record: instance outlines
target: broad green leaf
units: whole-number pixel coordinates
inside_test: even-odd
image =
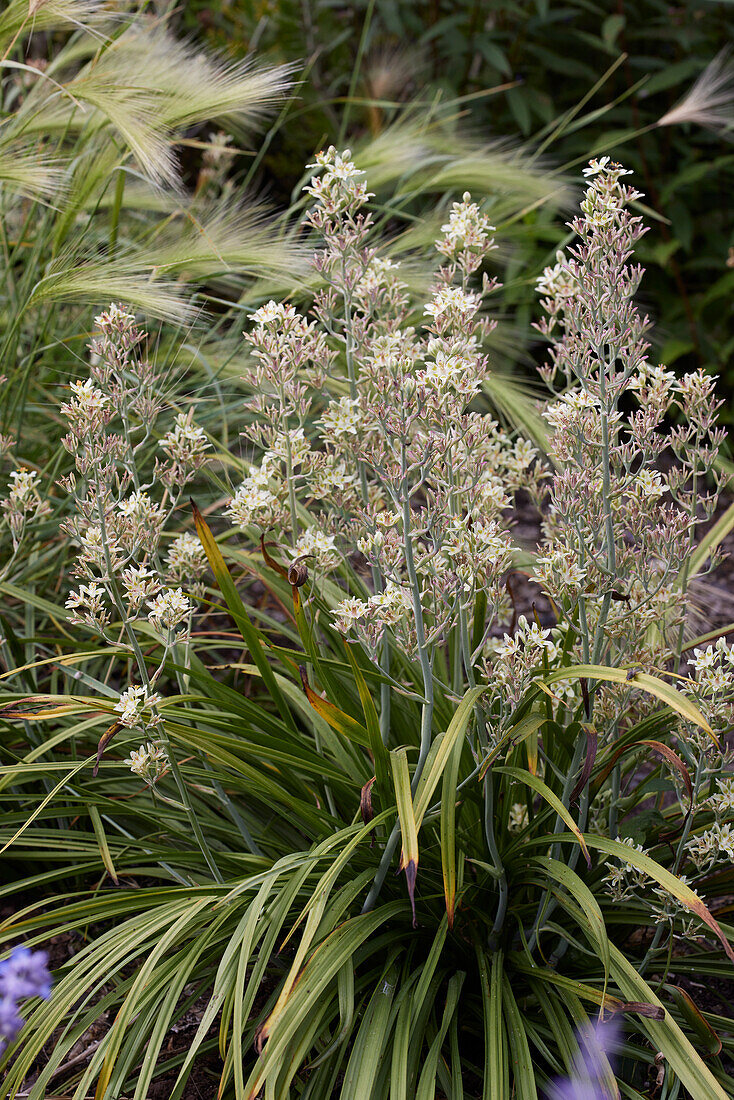
[[[41,659],[20,666],[0,674],[0,681],[10,678],[22,672],[50,665],[71,666],[102,657],[115,655],[126,656],[128,651],[123,647],[100,647],[99,649]]]
[[[494,1097],[504,1097],[509,1095],[509,1074],[505,1050],[506,1039],[505,1033],[502,992],[504,981],[504,957],[502,951],[496,951],[492,957],[489,988],[489,1040],[490,1044],[489,1061],[490,1070],[489,1081],[489,1096]],[[485,1080],[485,1091],[488,1084]]]
[[[430,987],[436,975],[441,973],[439,965],[442,959],[448,933],[448,926],[447,917],[443,916],[436,931],[429,953],[420,969],[419,976],[414,989],[410,995],[411,1014],[413,1024],[422,1012],[427,1001]],[[413,1046],[417,1040],[416,1031],[411,1030],[411,1042]]]
[[[518,955],[512,958],[513,969],[523,974],[562,990],[565,998],[571,995],[611,1012],[617,1012],[623,1010],[625,1002],[620,998],[604,992],[596,985],[579,981],[564,974],[548,966],[540,966],[532,962],[528,962],[526,957]]]

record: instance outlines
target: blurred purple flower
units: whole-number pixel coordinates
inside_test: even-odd
[[[16,1002],[7,996],[0,999],[0,1054],[2,1053],[6,1041],[12,1041],[20,1030],[23,1020],[18,1011]]]
[[[48,957],[44,951],[32,952],[26,947],[16,947],[8,958],[0,962],[0,1055],[4,1050],[6,1043],[12,1041],[18,1034],[24,1022],[19,1010],[18,1002],[31,997],[36,996],[46,999],[50,996],[52,979],[47,967]]]
[[[610,1094],[609,1088],[604,1083],[607,1064],[618,1048],[621,1040],[621,1025],[617,1017],[604,1022],[599,1022],[595,1026],[579,1031],[578,1036],[581,1047],[580,1056],[571,1077],[557,1079],[551,1086],[547,1100],[609,1100]]]

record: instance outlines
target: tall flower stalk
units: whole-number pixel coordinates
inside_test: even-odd
[[[187,414],[177,414],[175,426],[159,442],[163,455],[146,481],[141,481],[142,455],[148,446],[160,408],[160,378],[142,352],[144,333],[136,326],[134,315],[115,305],[95,319],[98,333],[91,345],[91,377],[71,385],[73,398],[61,408],[70,428],[63,445],[73,457],[76,471],[61,482],[76,502],[75,514],[64,524],[64,530],[80,547],[74,570],[82,582],[66,599],[72,623],[89,628],[114,647],[130,652],[139,682],[124,687],[114,708],[119,727],[141,730],[158,740],[142,747],[130,766],[145,778],[152,790],[164,771],[160,764],[167,762],[201,850],[214,877],[222,881],[213,856],[194,811],[161,715],[162,700],[155,688],[170,655],[188,636],[193,605],[181,587],[170,587],[161,557],[161,540],[188,482],[206,461],[209,442]],[[158,664],[151,672],[141,646],[140,633],[142,622],[161,646]],[[180,540],[173,550],[173,573],[181,580],[185,559]],[[201,555],[189,553],[192,580],[201,574]]]

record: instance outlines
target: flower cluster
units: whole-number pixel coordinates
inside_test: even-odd
[[[617,902],[622,902],[634,896],[636,891],[647,886],[649,882],[649,877],[645,872],[641,871],[630,862],[621,860],[609,866],[604,881],[611,896]],[[645,854],[644,846],[629,837],[621,837],[621,841],[634,851]]]
[[[481,315],[484,298],[497,284],[486,276],[478,290],[468,284],[494,246],[488,219],[467,194],[453,206],[436,249],[444,260],[422,314],[427,321],[421,333],[409,323],[413,305],[393,263],[370,246],[371,217],[364,209],[369,194],[349,152],[339,154],[332,148],[315,160],[320,172],[305,189],[315,202],[305,219],[325,243],[314,259],[325,288],[317,293],[310,321],[289,305],[269,301],[251,315],[252,328],[245,334],[256,364],[247,379],[253,393],[249,408],[257,414],[246,435],[261,451],[228,503],[227,514],[244,533],[264,532],[297,557],[310,557],[323,569],[333,568],[357,546],[371,572],[372,594],[346,597],[335,610],[333,623],[341,633],[359,637],[376,656],[388,631],[412,654],[441,643],[460,609],[470,622],[477,590],[490,592],[488,625],[505,602],[500,581],[510,561],[511,542],[504,514],[515,491],[536,479],[536,451],[528,441],[510,438],[487,413],[468,407],[480,395],[488,364],[481,347],[493,323]]]
[[[133,773],[143,780],[150,787],[154,787],[168,770],[168,757],[162,746],[155,742],[146,742],[140,746],[140,750],[131,750],[130,756],[124,761]]]
[[[158,472],[161,480],[168,490],[180,489],[208,460],[207,452],[210,446],[203,429],[194,423],[191,414],[178,413],[175,418],[175,426],[160,439],[159,446],[167,457],[167,462],[159,465]]]
[[[167,588],[156,596],[154,600],[148,602],[149,611],[147,616],[150,623],[162,634],[172,634],[178,626],[187,621],[193,610],[193,605],[181,588],[173,589]]]
[[[204,595],[201,580],[206,569],[206,559],[204,549],[199,539],[189,532],[184,532],[174,538],[168,550],[166,557],[167,570],[165,578],[170,585],[186,585],[195,596]]]
[[[318,175],[314,176],[305,190],[316,202],[326,215],[333,217],[355,206],[364,204],[370,196],[362,178],[365,173],[357,168],[351,158],[351,150],[347,149],[340,153],[331,145],[328,150],[317,154],[315,162],[307,166],[324,170]]]
[[[494,244],[488,217],[468,193],[451,206],[436,244],[439,263],[426,301],[415,302],[396,265],[374,247],[366,184],[350,153],[330,149],[317,157],[305,222],[320,242],[314,261],[319,284],[309,316],[288,304],[267,302],[253,313],[246,337],[253,365],[246,379],[252,392],[246,437],[254,449],[226,511],[244,536],[280,545],[283,556],[336,572],[349,586],[319,585],[319,595],[331,609],[329,627],[363,646],[390,679],[395,651],[419,665],[423,691],[418,777],[430,747],[434,687],[437,682],[459,694],[479,682],[486,686],[476,712],[477,756],[506,744],[519,707],[542,674],[552,672],[545,693],[557,719],[577,730],[565,797],[567,803],[580,772],[586,736],[610,747],[627,723],[656,704],[639,690],[635,672],[673,671],[716,733],[679,721],[682,768],[670,765],[665,782],[686,814],[692,798],[687,771],[696,776],[692,811],[675,858],[676,874],[693,879],[728,850],[732,791],[722,786],[706,799],[702,794],[731,759],[720,735],[732,718],[734,653],[723,640],[693,653],[690,678],[683,675],[690,563],[699,524],[712,516],[722,482],[715,463],[724,435],[717,427],[713,380],[701,370],[682,377],[649,360],[648,323],[634,302],[643,272],[631,259],[645,228],[633,207],[641,197],[623,168],[605,156],[589,163],[580,214],[570,223],[575,239],[536,280],[546,317],[536,326],[550,347],[541,375],[552,392],[541,411],[548,428],[548,463],[532,442],[506,430],[487,411],[484,393],[490,367],[484,348],[493,326],[485,301],[497,284],[486,271]],[[526,571],[548,600],[542,617],[518,614],[511,580],[518,556],[508,519],[518,492],[525,492],[540,511],[541,535]],[[606,885],[616,900],[645,896],[660,927],[689,927],[678,902],[632,865],[623,861],[609,867]],[[580,797],[580,825],[619,836],[621,771],[609,783]],[[630,673],[606,682],[562,675],[567,665],[607,665]],[[510,808],[507,828],[520,833],[532,818],[529,805]],[[389,691],[384,690],[379,714],[383,737],[389,738]],[[536,768],[548,765],[541,741]]]
[[[543,539],[533,576],[549,596],[562,628],[568,659],[576,663],[608,664],[657,673],[662,669],[685,670],[684,634],[689,606],[690,564],[699,524],[712,517],[723,481],[715,465],[724,434],[716,425],[715,380],[701,370],[681,377],[648,359],[647,319],[639,314],[634,300],[643,272],[629,260],[645,228],[630,207],[642,196],[623,181],[629,173],[605,156],[590,163],[585,172],[588,182],[580,214],[570,225],[577,239],[537,281],[546,317],[537,327],[549,340],[550,356],[540,373],[556,394],[543,413],[550,429],[550,455],[554,463],[543,511]],[[696,649],[689,658],[690,678],[680,680],[677,687],[694,701],[715,733],[681,720],[677,736],[682,766],[670,768],[666,784],[679,800],[684,825],[672,866],[682,882],[696,881],[718,861],[731,859],[728,787],[718,788],[709,799],[701,796],[732,762],[723,734],[731,726],[734,689],[734,654],[724,639]],[[644,898],[656,923],[680,934],[692,928],[690,912],[652,880],[624,861],[610,868],[605,882],[614,899]],[[652,706],[626,682],[598,687],[585,704],[587,717],[606,740],[617,736],[623,724]],[[589,812],[595,828],[617,830],[618,796],[614,789],[605,791]],[[716,552],[698,567],[713,568]],[[667,450],[676,461],[660,461]]]
[[[160,716],[156,713],[155,709],[161,700],[159,694],[150,692],[149,688],[143,686],[131,685],[122,692],[113,709],[120,714],[119,723],[131,729],[139,726],[154,725],[160,723]],[[145,710],[151,710],[151,715],[147,720],[143,719]]]
[[[143,484],[139,479],[140,458],[153,433],[159,410],[160,378],[141,353],[144,336],[133,315],[114,304],[96,319],[98,332],[92,343],[91,378],[71,384],[72,398],[61,407],[70,429],[63,443],[74,459],[77,474],[62,481],[65,488],[75,496],[76,513],[64,526],[81,548],[75,570],[84,583],[66,601],[75,621],[104,633],[115,611],[122,621],[132,620],[146,603],[157,599],[166,573],[159,554],[163,531],[188,482],[207,460],[208,440],[189,414],[177,414],[174,426],[159,442],[166,459],[157,461],[152,477]],[[175,579],[187,582],[180,554],[175,565]],[[192,578],[201,576],[201,560],[193,561]]]
[[[583,215],[570,224],[579,239],[538,282],[547,318],[537,326],[550,340],[550,361],[541,372],[550,386],[560,381],[565,389],[543,413],[551,428],[550,451],[556,468],[549,482],[549,504],[545,517],[546,544],[535,575],[576,632],[584,661],[632,662],[653,668],[667,652],[679,650],[685,607],[685,571],[697,524],[712,514],[717,494],[700,491],[713,466],[723,437],[714,425],[711,379],[699,372],[678,382],[672,372],[648,363],[647,318],[641,317],[633,301],[643,271],[628,260],[645,227],[628,208],[641,194],[621,181],[627,172],[605,156],[584,170],[590,182],[581,206]],[[680,461],[666,472],[655,464],[670,444]],[[625,414],[620,403],[626,393],[633,395],[637,408]],[[665,417],[678,413],[682,426],[669,434]],[[657,644],[650,645],[650,628],[657,627]]]
[[[698,874],[707,874],[717,863],[730,864],[734,863],[734,778],[713,778],[714,791],[698,807],[699,811],[712,811],[714,819],[710,825],[691,835],[686,844],[685,853]]]
[[[41,497],[39,490],[42,481],[38,474],[21,465],[10,473],[7,496],[0,500],[0,508],[3,519],[8,525],[11,535],[14,553],[17,553],[28,525],[48,514],[51,510],[48,502]]]
[[[65,599],[72,623],[84,626],[118,646],[126,644],[137,665],[139,684],[131,683],[122,691],[115,707],[120,725],[128,729],[161,728],[160,695],[154,690],[172,648],[187,641],[194,606],[186,590],[200,584],[205,565],[202,547],[190,533],[181,534],[171,542],[165,562],[162,555],[166,528],[187,484],[206,462],[210,444],[190,413],[177,413],[172,428],[160,438],[154,470],[143,480],[143,452],[151,447],[160,410],[161,379],[144,355],[144,333],[136,326],[134,314],[114,304],[96,319],[97,331],[91,345],[91,377],[71,384],[71,397],[61,408],[70,428],[63,445],[73,457],[76,472],[61,482],[74,499],[75,511],[63,528],[80,547],[74,568],[80,584]],[[140,629],[157,634],[161,644],[158,666],[148,667],[138,635]],[[30,498],[35,484],[25,479],[22,490]]]
[[[465,192],[461,201],[453,204],[447,223],[440,227],[444,237],[436,242],[436,249],[451,261],[458,264],[467,277],[479,268],[485,255],[495,245],[489,234],[494,231],[486,214],[482,213],[477,204],[471,201],[470,192]]]
[[[502,638],[490,637],[483,648],[487,678],[492,687],[494,701],[500,702],[504,708],[518,702],[539,668],[557,666],[562,651],[564,635],[562,628],[544,628],[536,621],[530,623],[525,615],[519,615],[512,633],[505,632]],[[571,706],[578,700],[578,682],[563,680],[553,683],[553,696]]]

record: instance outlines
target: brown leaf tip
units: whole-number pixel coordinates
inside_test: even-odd
[[[308,568],[305,561],[299,559],[293,562],[290,566],[287,573],[287,579],[292,586],[297,588],[302,586],[308,581]]]
[[[372,788],[377,776],[373,776],[361,789],[360,804],[360,811],[364,824],[366,825],[374,818],[374,812],[372,800]]]

